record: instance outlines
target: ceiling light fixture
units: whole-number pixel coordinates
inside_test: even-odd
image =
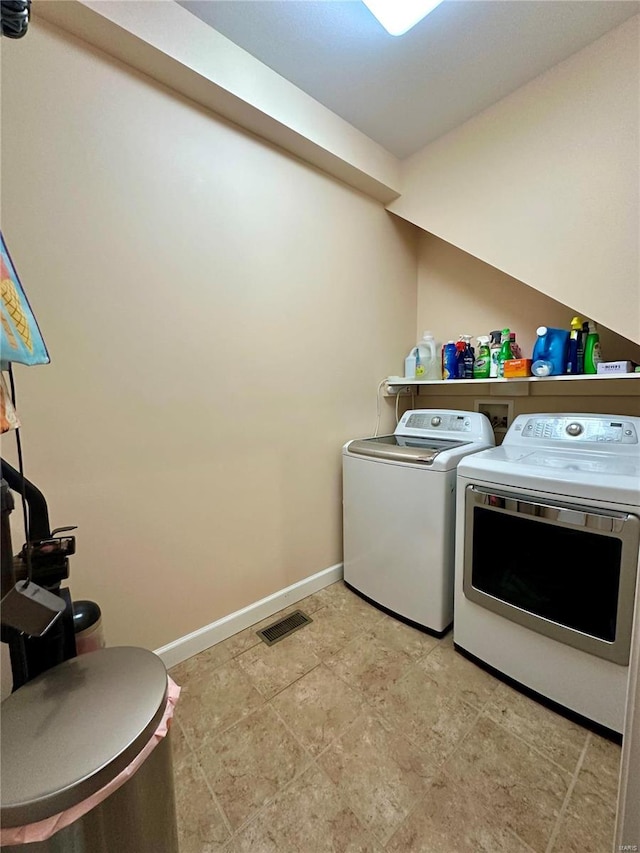
[[[415,25],[444,0],[362,0],[370,11],[390,34],[396,36],[402,35]]]

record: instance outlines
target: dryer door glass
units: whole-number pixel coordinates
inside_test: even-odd
[[[555,526],[541,528],[537,521],[515,516],[504,516],[491,510],[477,507],[475,511],[472,583],[475,588],[533,614],[610,642],[615,641],[620,570],[621,542],[617,539]],[[505,540],[514,544],[496,553],[496,542]]]

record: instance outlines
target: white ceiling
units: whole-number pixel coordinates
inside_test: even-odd
[[[184,7],[397,156],[406,157],[590,43],[640,11],[640,3],[635,0],[447,0],[414,28],[400,38],[388,35],[359,0],[177,0]]]

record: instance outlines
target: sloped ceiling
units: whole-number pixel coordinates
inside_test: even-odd
[[[389,129],[395,122],[387,117],[393,99],[404,104],[397,126],[409,130],[416,116],[428,120],[410,146],[437,137],[404,160],[187,10],[191,8],[242,11],[251,15],[266,6],[274,14],[286,7],[303,14],[366,11],[360,2],[277,0],[220,0],[198,7],[195,0],[68,0],[64,3],[33,0],[36,13],[88,41],[215,112],[386,204],[393,212],[545,294],[584,313],[631,340],[640,340],[640,307],[638,227],[639,107],[638,2],[594,0],[448,0],[432,14],[469,14],[478,9],[505,14],[499,27],[497,21],[481,55],[473,52],[483,30],[469,19],[448,35],[449,75],[438,75],[435,67],[422,94],[398,84],[390,97],[379,79],[370,76],[366,95],[346,99],[379,119],[378,126]],[[438,114],[439,102],[459,101],[477,79],[494,74],[502,87],[486,97],[500,99],[486,108],[477,100],[455,119]],[[525,77],[539,68],[531,59],[539,50],[546,64],[569,52],[570,56],[523,85],[497,72],[496,53],[508,54],[510,67]],[[310,26],[294,26],[313,67],[315,51],[327,34]],[[342,66],[343,92],[360,91],[355,68]],[[384,52],[381,41],[364,66],[368,75]],[[414,68],[409,80],[424,85],[427,72]],[[275,40],[275,58],[289,50],[279,36]],[[429,18],[416,28],[414,38],[424,39]],[[582,41],[597,38],[576,53],[576,32]],[[422,42],[424,68],[429,68],[427,41]],[[402,44],[402,39],[387,38],[386,46]],[[463,122],[445,132],[451,120]],[[522,11],[532,15],[525,27]],[[412,90],[417,101],[406,100]],[[561,21],[566,7],[571,16]]]
[[[402,161],[399,197],[388,204],[390,210],[545,294],[580,310],[632,340],[640,340],[640,288],[637,191],[638,112],[638,51],[628,47],[635,29],[621,43],[616,76],[616,48],[597,47],[637,19],[640,3],[561,0],[460,0],[445,2],[406,35],[396,38],[386,34],[360,2],[278,2],[177,0],[183,6],[396,155]]]
[[[359,0],[204,0],[177,0],[186,9],[401,159],[415,152],[606,33],[640,11],[640,3],[623,0],[447,0],[401,38],[388,35]]]

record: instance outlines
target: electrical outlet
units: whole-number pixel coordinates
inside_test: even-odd
[[[412,385],[395,385],[387,384],[386,387],[386,392],[385,392],[387,396],[394,396],[398,395],[405,396],[410,396],[412,393]]]

